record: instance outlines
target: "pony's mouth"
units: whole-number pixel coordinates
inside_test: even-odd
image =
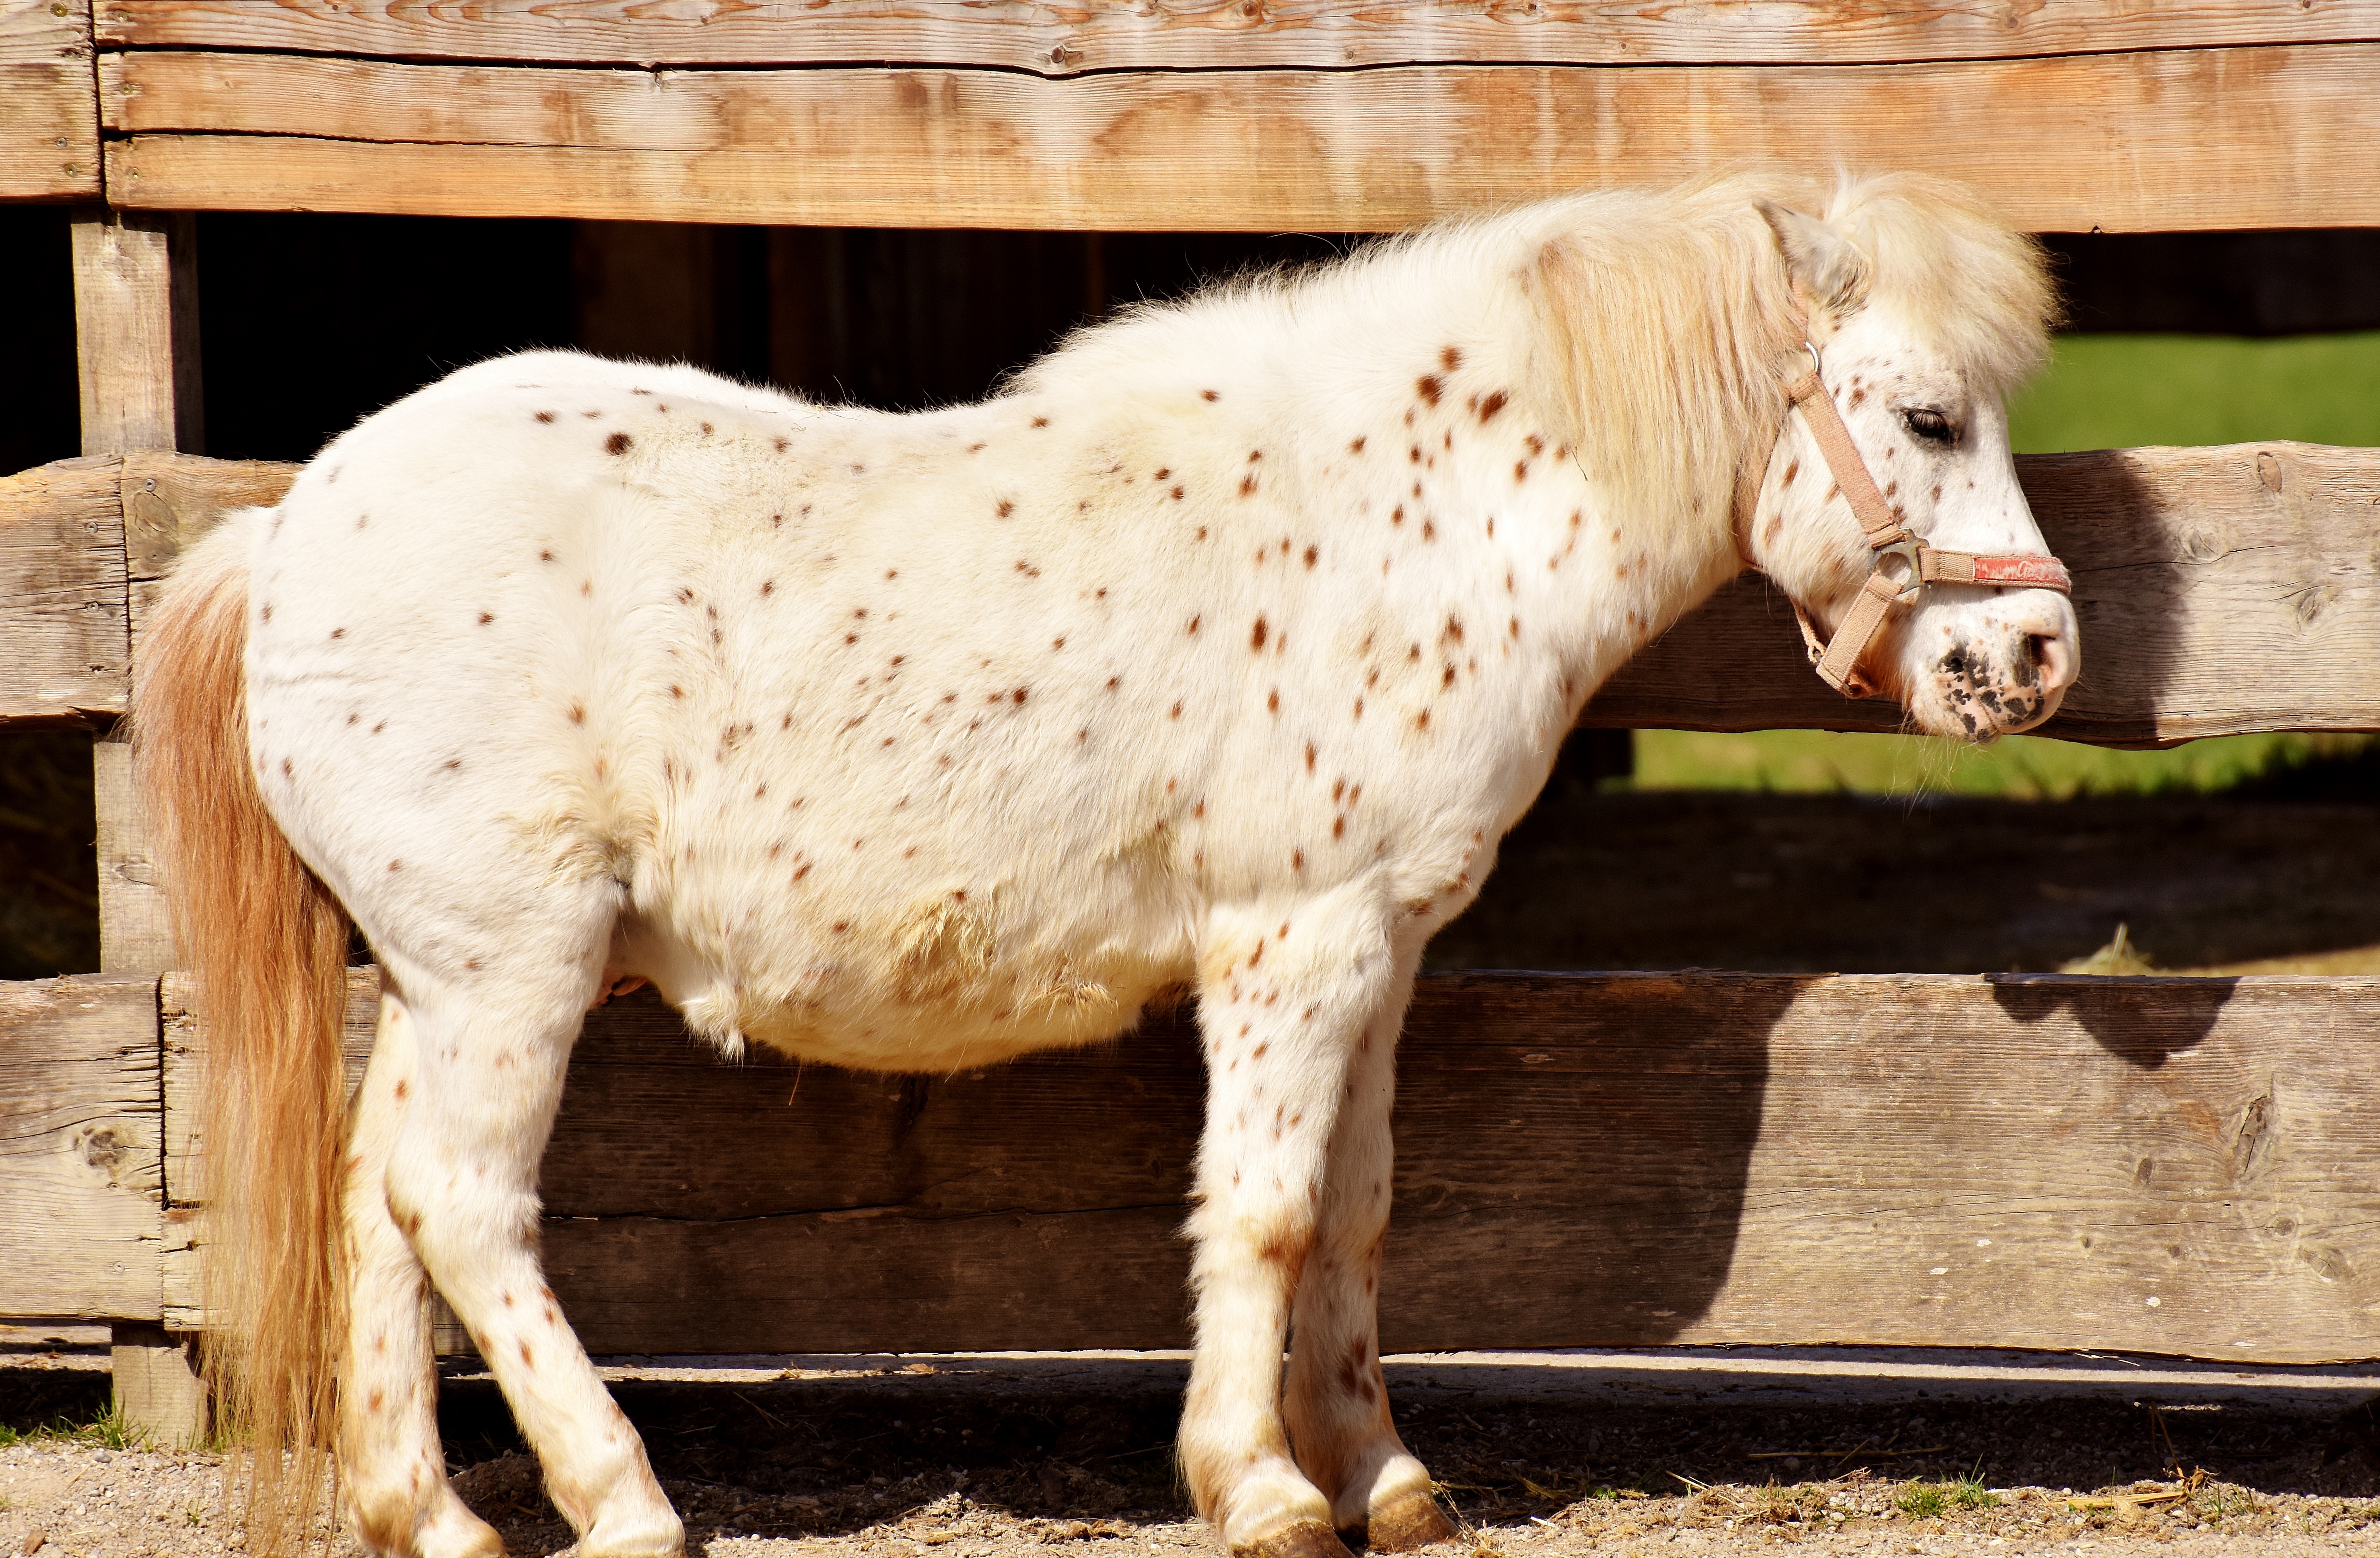
[[[2064,685],[2046,685],[2039,664],[2028,657],[2005,663],[1970,643],[1954,644],[1930,669],[1926,690],[1931,710],[1912,710],[1924,723],[1937,725],[1943,734],[1960,735],[1979,744],[2035,727],[2053,715],[2063,700]]]

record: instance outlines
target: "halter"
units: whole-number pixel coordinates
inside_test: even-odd
[[[1810,369],[1791,376],[1780,370],[1789,415],[1798,406],[1838,487],[1864,529],[1873,567],[1830,641],[1822,642],[1807,609],[1798,600],[1792,603],[1810,659],[1823,681],[1850,699],[1864,699],[1879,690],[1858,667],[1894,607],[1915,605],[1928,586],[1937,583],[2047,589],[2071,596],[2071,578],[2061,561],[2047,554],[1979,554],[1931,547],[1903,524],[1880,493],[1822,381],[1819,349],[1805,339]],[[1748,529],[1758,493],[1783,432],[1781,420],[1763,458],[1746,469],[1744,483],[1751,496],[1739,502]],[[1904,569],[1897,578],[1887,567],[1896,558]]]

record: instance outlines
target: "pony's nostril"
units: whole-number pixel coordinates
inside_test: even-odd
[[[2061,636],[2051,633],[2037,633],[2025,636],[2024,646],[2026,654],[2038,670],[2040,686],[2046,691],[2063,688],[2071,679],[2072,663],[2066,643]]]

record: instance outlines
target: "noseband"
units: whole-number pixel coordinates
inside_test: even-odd
[[[1864,699],[1879,691],[1859,667],[1894,607],[1915,605],[1929,586],[1937,583],[2051,590],[2071,596],[2070,576],[2061,561],[2047,554],[1979,554],[1931,547],[1903,524],[1879,491],[1822,380],[1819,349],[1805,340],[1809,370],[1791,376],[1780,372],[1790,414],[1798,406],[1837,485],[1862,526],[1872,554],[1872,570],[1830,640],[1822,642],[1808,611],[1798,600],[1792,603],[1810,659],[1822,679],[1848,698]],[[1748,533],[1758,492],[1783,432],[1781,422],[1764,456],[1745,471],[1750,498],[1741,504]],[[1897,559],[1902,566],[1897,577],[1887,566]]]

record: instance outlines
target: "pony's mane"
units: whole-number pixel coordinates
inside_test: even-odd
[[[1546,377],[1562,398],[1584,469],[1623,523],[1723,529],[1730,523],[1736,478],[1784,414],[1779,371],[1801,340],[1803,313],[1763,202],[1818,216],[1852,243],[1860,273],[1840,311],[1883,305],[1986,395],[2006,395],[2044,359],[2055,298],[2039,245],[1991,213],[1971,191],[1949,181],[1906,173],[1839,180],[1829,199],[1813,180],[1736,173],[1664,191],[1597,193],[1557,204],[1558,228],[1548,236],[1534,272]]]
[[[2047,356],[2048,333],[2062,318],[2045,252],[2034,237],[2010,225],[1962,183],[1907,173],[1841,179],[1825,213],[1826,220],[1851,238],[1871,265],[1873,292],[1962,371],[1980,393],[2008,395],[2040,368]]]
[[[1525,293],[1529,359],[1518,367],[1546,404],[1617,524],[1664,529],[1728,526],[1739,471],[1784,414],[1779,371],[1803,337],[1802,313],[1765,203],[1821,218],[1852,243],[1858,273],[1837,311],[1884,305],[1985,394],[2004,396],[2043,361],[2056,301],[2041,249],[1958,183],[1912,173],[1840,178],[1834,188],[1790,175],[1735,173],[1661,190],[1596,190],[1491,213],[1457,216],[1366,244],[1338,259],[1263,266],[1209,285],[1181,299],[1127,305],[1107,322],[1084,328],[1003,387],[1035,389],[1146,347],[1146,337],[1237,308],[1234,329],[1252,339],[1337,300],[1390,298],[1427,276],[1468,275],[1482,288],[1518,283]]]

